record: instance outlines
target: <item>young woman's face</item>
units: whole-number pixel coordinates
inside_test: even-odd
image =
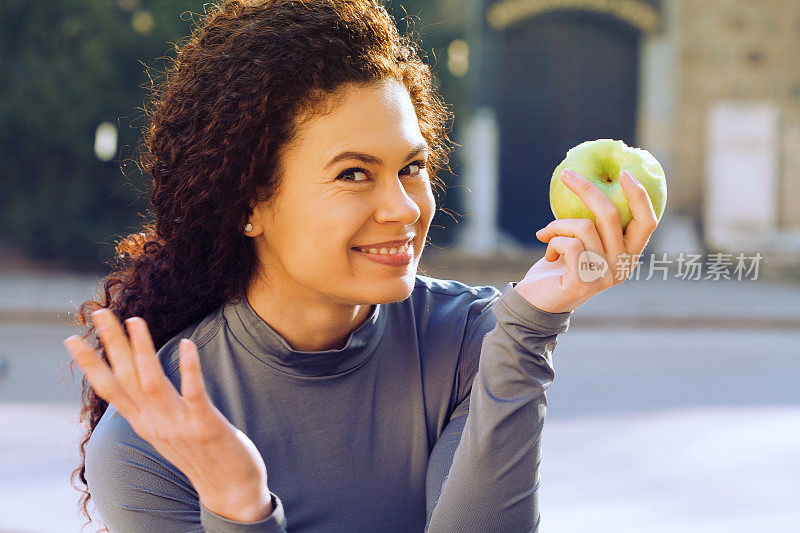
[[[388,79],[372,86],[349,85],[344,89],[342,102],[330,113],[309,119],[301,125],[296,139],[288,146],[283,158],[283,179],[275,204],[258,206],[251,221],[265,232],[255,240],[268,285],[290,290],[295,294],[330,303],[346,304],[383,303],[405,299],[412,291],[418,262],[436,209],[427,167],[429,148],[419,128],[418,119],[407,91],[401,83]],[[410,247],[404,258],[397,249],[395,255],[365,254],[355,248],[392,251],[400,246],[379,244],[389,241],[409,241]]]

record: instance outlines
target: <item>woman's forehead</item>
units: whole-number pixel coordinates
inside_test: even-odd
[[[348,88],[336,105],[329,112],[308,117],[299,125],[295,138],[294,147],[296,152],[311,153],[317,154],[326,162],[340,152],[346,150],[368,152],[370,146],[374,150],[384,146],[393,147],[399,145],[399,149],[412,148],[424,141],[420,131],[419,124],[413,105],[404,86],[396,83],[377,86],[353,86]]]

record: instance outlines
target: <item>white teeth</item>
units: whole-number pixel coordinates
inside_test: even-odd
[[[389,249],[385,248],[378,249],[374,248],[367,249],[365,248],[359,248],[359,250],[363,252],[372,254],[389,255],[395,255],[407,253],[410,253],[412,245],[410,242],[405,245],[401,247],[394,247]]]

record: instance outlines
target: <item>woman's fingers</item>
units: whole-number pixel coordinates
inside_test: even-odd
[[[599,254],[605,256],[603,245],[594,223],[588,218],[582,219],[557,219],[552,221],[547,225],[536,233],[537,238],[542,241],[547,242],[552,238],[558,235],[577,238],[581,240],[586,250],[590,250]]]
[[[150,402],[154,408],[170,418],[175,415],[175,409],[180,405],[180,398],[175,388],[166,376],[156,353],[146,322],[141,317],[133,317],[126,320],[131,339],[131,344],[139,377],[139,385],[144,400]]]
[[[141,317],[132,317],[125,320],[126,325],[130,336],[130,342],[132,350],[135,356],[139,354],[147,355],[155,357],[156,352],[153,341],[146,323]]]
[[[139,376],[133,358],[130,345],[126,336],[114,313],[109,309],[103,308],[95,311],[91,314],[96,330],[110,362],[115,379],[134,396],[138,396],[139,390]]]
[[[166,376],[156,354],[152,340],[143,319],[135,317],[126,321],[130,336],[129,340],[115,314],[110,309],[102,308],[91,314],[111,366],[109,371],[117,386],[126,392],[126,396],[143,409],[145,405],[152,411],[158,412],[169,419],[174,419],[179,415],[180,399],[179,395]]]
[[[536,234],[541,241],[547,242],[557,236],[570,237],[580,240],[585,251],[595,253],[585,255],[579,254],[575,271],[581,280],[587,282],[592,282],[599,278],[605,278],[609,286],[614,284],[613,270],[608,265],[615,259],[607,257],[595,225],[589,218],[582,219],[560,219],[554,220]],[[589,272],[581,272],[586,268]]]
[[[212,405],[209,398],[208,398],[200,366],[199,355],[195,344],[190,340],[186,339],[182,339],[179,344],[179,362],[181,377],[181,394],[190,410],[199,410],[208,409]]]
[[[98,356],[90,345],[78,337],[80,343],[72,337],[63,342],[86,374],[98,394],[109,402],[115,403],[126,418],[146,408],[149,417],[152,413],[160,413],[164,421],[176,421],[183,418],[186,407],[200,414],[213,406],[207,394],[200,367],[199,355],[193,342],[184,339],[179,346],[179,361],[181,376],[181,395],[175,388],[165,374],[156,352],[153,341],[145,321],[139,317],[131,317],[125,321],[129,335],[129,340],[112,311],[104,308],[94,312],[92,316],[99,336],[110,362],[111,368]],[[155,420],[149,419],[141,422],[151,425]],[[129,419],[132,425],[139,421]]]
[[[637,255],[641,253],[658,224],[658,219],[647,191],[642,184],[623,169],[621,182],[624,193],[627,198],[633,218],[626,228],[624,236],[625,247],[630,255]]]
[[[555,262],[562,256],[567,269],[567,273],[571,273],[577,277],[579,259],[581,254],[585,249],[580,239],[570,237],[556,236],[549,240],[547,248],[544,257],[546,261]]]
[[[597,230],[601,238],[605,255],[608,259],[611,267],[614,267],[621,256],[627,252],[624,244],[619,211],[612,201],[599,188],[584,177],[566,168],[561,175],[562,180],[570,190],[580,197],[583,202],[595,216],[597,223]]]
[[[108,366],[96,352],[94,348],[78,335],[73,335],[62,342],[86,376],[97,394],[107,402],[113,404],[126,419],[137,416],[139,409],[133,399],[119,383]]]

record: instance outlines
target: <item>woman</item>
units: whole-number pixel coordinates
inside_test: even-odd
[[[536,234],[548,245],[545,257],[504,290],[415,275],[435,208],[432,183],[447,160],[446,110],[413,43],[399,36],[391,18],[377,0],[273,0],[253,2],[230,1],[208,16],[189,41],[150,109],[143,166],[152,174],[155,223],[117,245],[122,265],[105,282],[103,298],[83,304],[78,322],[99,334],[94,347],[77,334],[63,341],[85,374],[82,419],[89,430],[80,448],[85,463],[76,471],[86,486],[83,509],[91,496],[110,532],[175,531],[255,532],[280,531],[530,531],[538,528],[538,468],[546,389],[553,378],[552,353],[576,306],[615,284],[615,257],[640,253],[658,223],[644,188],[632,179],[622,181],[635,218],[623,236],[616,208],[601,191],[580,176],[564,179],[597,216],[597,227],[587,219],[558,219]],[[583,250],[599,253],[611,266],[604,277],[587,284],[578,279],[577,259]]]

